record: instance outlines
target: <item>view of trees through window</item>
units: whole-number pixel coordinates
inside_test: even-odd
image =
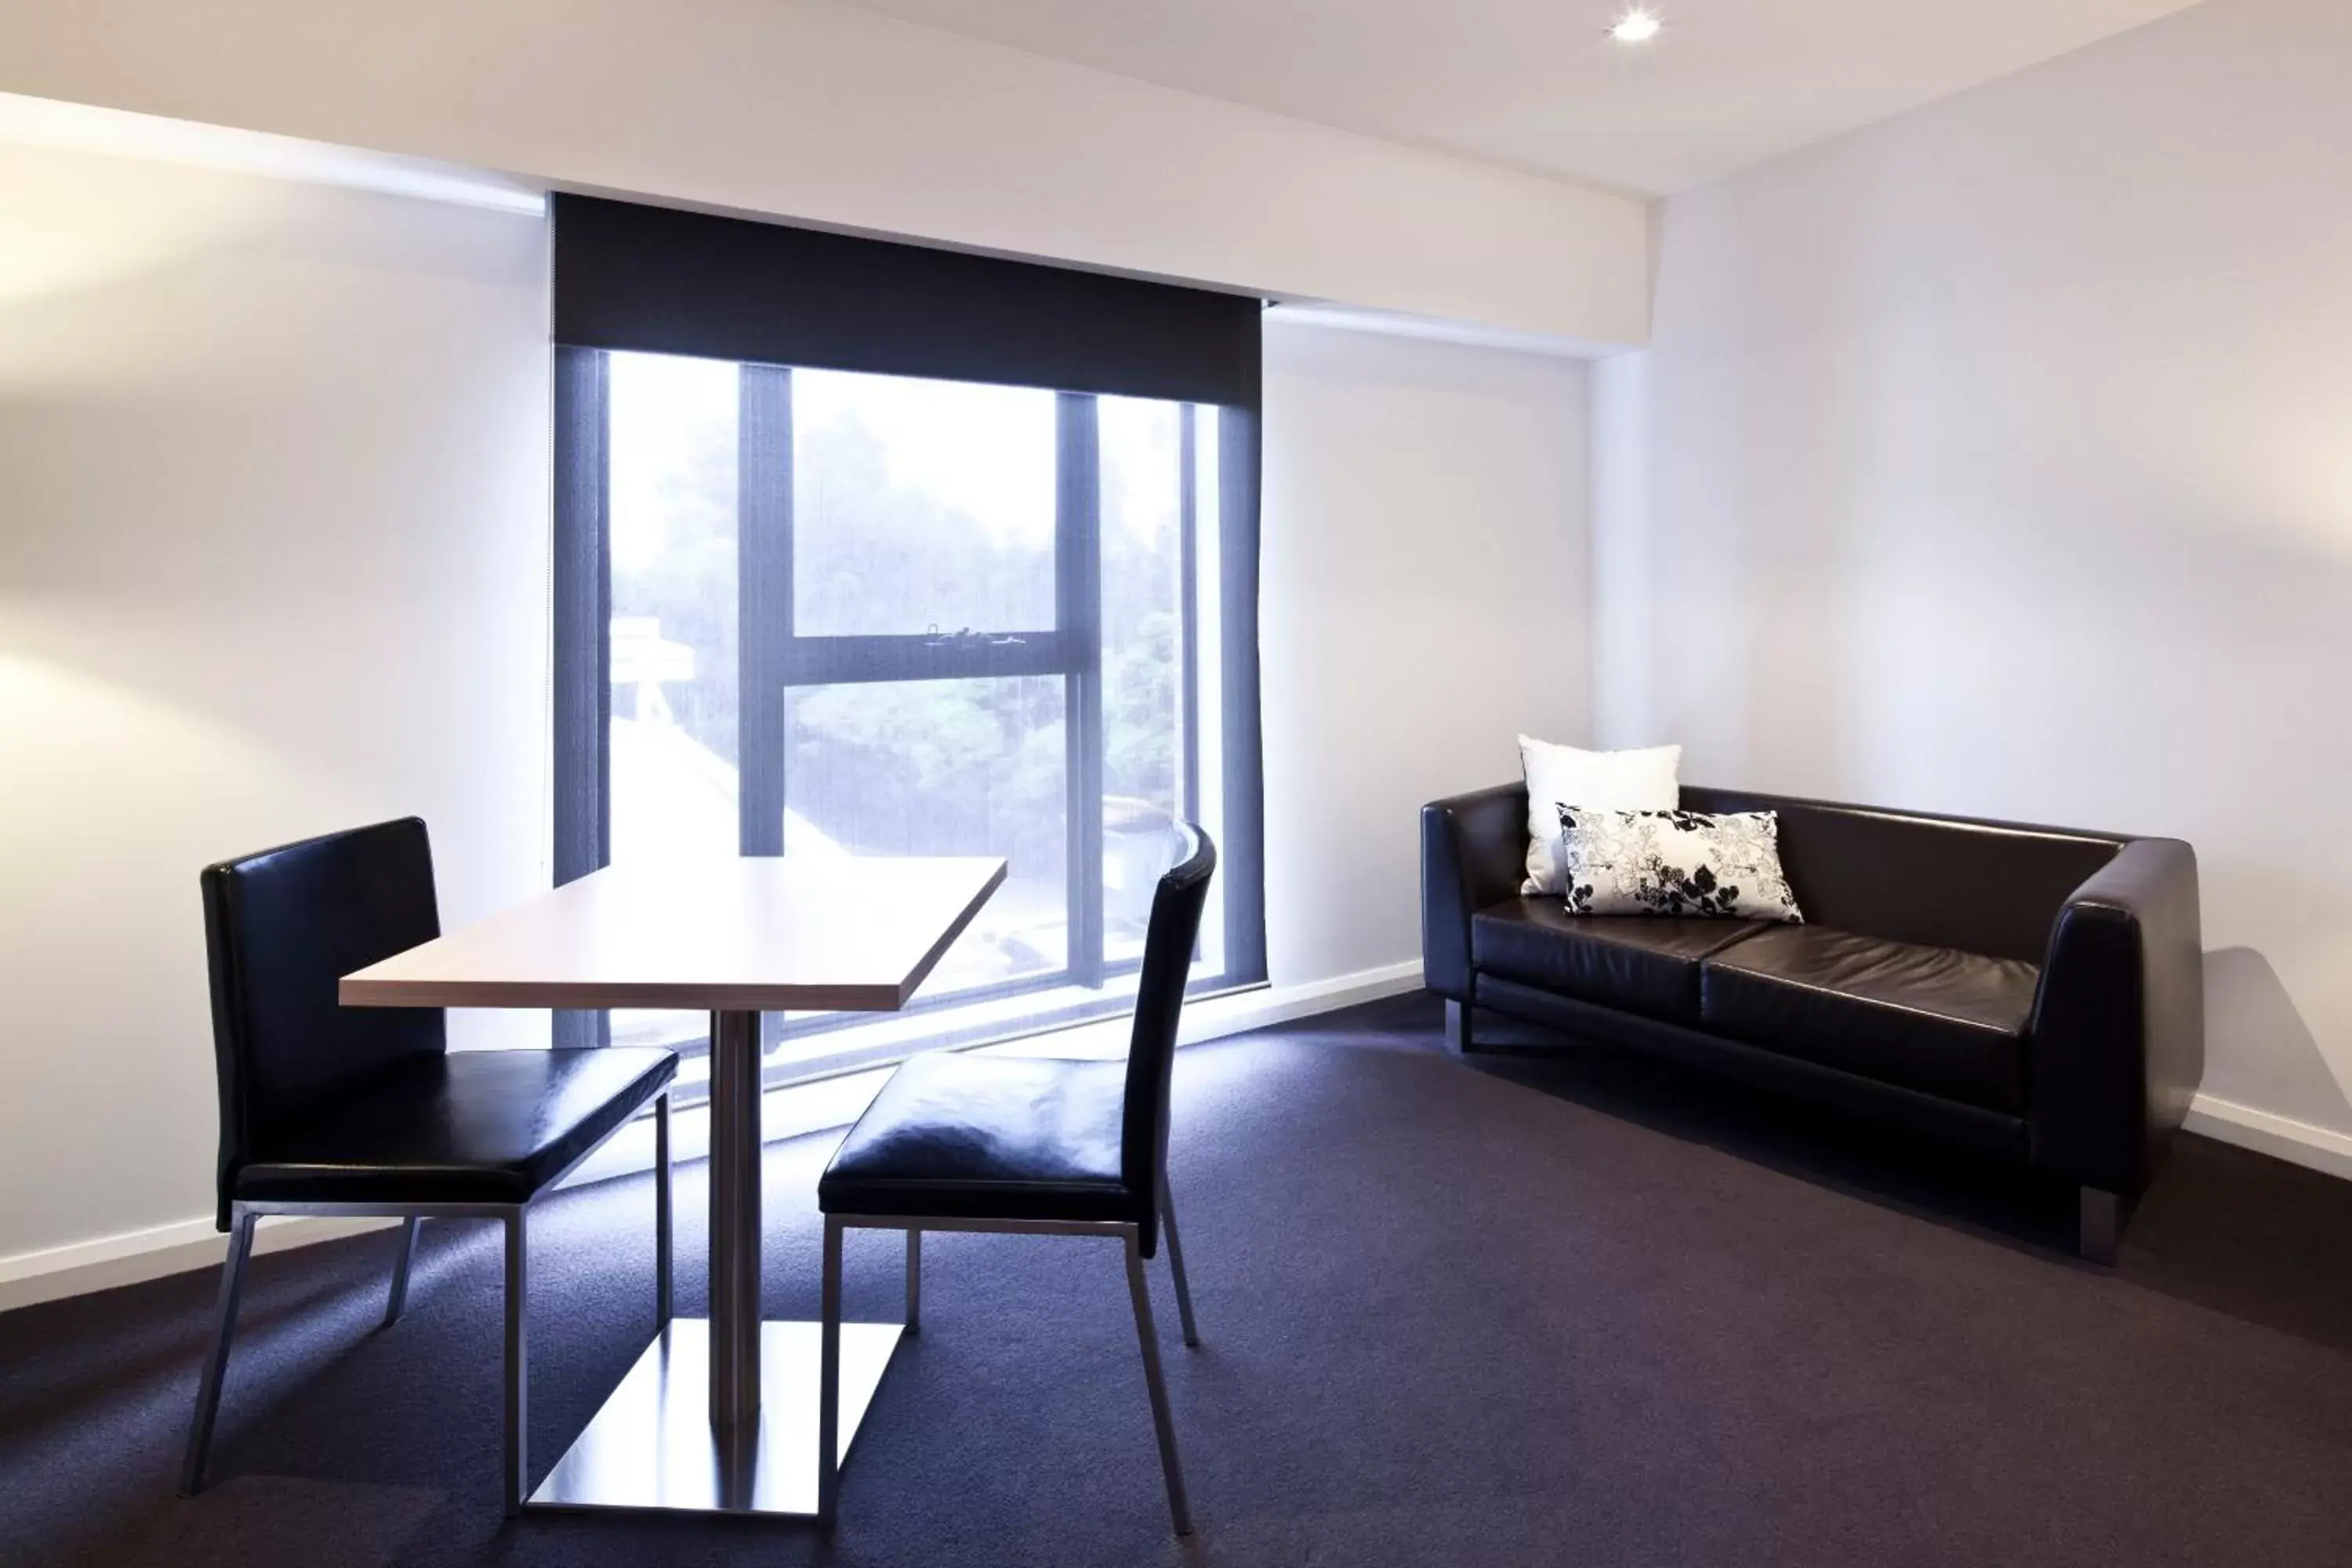
[[[1172,403],[809,370],[789,374],[789,430],[746,449],[742,369],[728,363],[614,353],[608,372],[611,579],[611,850],[614,860],[737,852],[745,767],[782,769],[782,846],[787,855],[1000,855],[1009,878],[926,988],[926,996],[1061,984],[1094,965],[1114,972],[1138,956],[1152,884],[1168,859],[1171,819],[1204,809],[1188,792],[1187,684],[1204,690],[1185,619],[1187,551],[1214,532],[1194,503],[1212,411]],[[788,539],[791,642],[780,690],[740,690],[740,586],[744,570],[747,465],[789,478]],[[745,700],[782,703],[781,754],[743,758]],[[701,1018],[615,1014],[615,1038],[699,1035]],[[1095,563],[1074,562],[1066,472],[1097,477],[1079,510]],[[1099,777],[1099,844],[1074,843],[1071,825],[1086,779]],[[1066,627],[1064,595],[1099,567],[1093,595]],[[964,668],[981,658],[1013,660],[1017,673]],[[1097,703],[1099,730],[1070,730]],[[1073,900],[1096,907],[1092,926],[1079,921]]]

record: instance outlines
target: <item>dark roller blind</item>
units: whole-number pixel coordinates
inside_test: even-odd
[[[561,194],[554,196],[554,339],[559,344],[1190,401],[1255,410],[1260,402],[1260,301],[1255,298],[747,220]]]

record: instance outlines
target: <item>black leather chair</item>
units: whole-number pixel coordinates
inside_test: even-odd
[[[906,1332],[919,1328],[920,1235],[925,1229],[1098,1236],[1120,1238],[1171,1512],[1177,1534],[1190,1533],[1189,1514],[1143,1269],[1163,1222],[1185,1344],[1199,1344],[1166,1173],[1170,1086],[1181,1005],[1216,857],[1207,836],[1190,825],[1179,827],[1178,862],[1160,879],[1150,913],[1129,1054],[1125,1062],[932,1053],[901,1065],[845,1138],[818,1185],[824,1223],[822,1298],[819,1520],[830,1526],[837,1501],[842,1236],[847,1227],[904,1229],[908,1235]]]
[[[182,1494],[194,1495],[201,1484],[257,1220],[265,1214],[404,1218],[383,1323],[400,1318],[421,1217],[500,1219],[505,1226],[506,1305],[505,1493],[511,1512],[526,1496],[526,1217],[528,1207],[648,1103],[656,1103],[657,1311],[666,1322],[671,1303],[668,1088],[677,1067],[673,1052],[646,1048],[446,1052],[443,1012],[426,1008],[344,1009],[336,1001],[339,978],[440,934],[425,824],[412,817],[310,839],[206,868],[203,875],[220,1112],[217,1224],[231,1236],[221,1280],[217,1338],[204,1369],[184,1458]]]

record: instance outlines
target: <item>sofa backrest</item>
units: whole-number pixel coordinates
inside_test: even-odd
[[[1807,921],[1844,931],[2034,963],[2042,962],[2058,913],[2068,897],[2127,842],[2120,836],[1999,822],[1985,822],[1685,784],[1680,795],[1685,809],[1707,812],[1776,811],[1783,865]]]

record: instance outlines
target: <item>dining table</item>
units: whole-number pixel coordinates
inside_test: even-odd
[[[602,868],[340,979],[339,1002],[349,1006],[697,1010],[709,1014],[709,1316],[668,1318],[525,1505],[530,1510],[626,1510],[816,1516],[819,1323],[767,1320],[762,1308],[761,1015],[787,1011],[893,1012],[903,1008],[1006,876],[1002,858],[788,855],[668,860]],[[842,1325],[838,1458],[844,1460],[908,1324],[859,1321]]]

